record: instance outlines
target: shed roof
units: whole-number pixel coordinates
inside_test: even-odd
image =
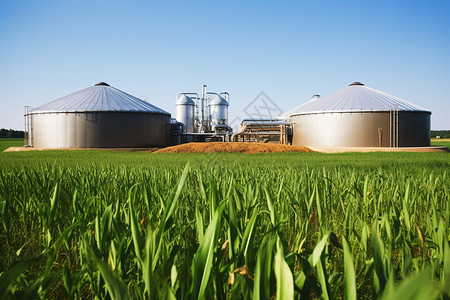
[[[323,98],[314,98],[281,115],[286,117],[295,115],[316,113],[333,112],[367,112],[371,111],[375,112],[386,111],[423,111],[428,112],[430,111],[417,105],[400,98],[378,90],[368,87],[361,83],[355,82],[343,89]]]
[[[126,93],[103,82],[45,104],[35,108],[30,112],[31,114],[38,113],[63,112],[141,112],[163,114],[171,114],[143,100]]]

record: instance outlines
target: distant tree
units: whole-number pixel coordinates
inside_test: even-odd
[[[3,128],[1,129],[0,130],[0,136],[1,138],[6,137],[6,136],[9,132],[10,131]]]
[[[0,138],[24,138],[24,131],[19,131],[11,129],[6,129],[2,128],[1,130],[0,128]]]
[[[447,136],[450,135],[450,130],[431,130],[431,138],[437,138],[435,137],[440,136],[442,138]]]

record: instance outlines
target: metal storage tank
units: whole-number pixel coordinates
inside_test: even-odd
[[[163,110],[149,103],[108,85],[107,83],[102,82],[93,86],[35,108],[26,114],[29,124],[30,146],[38,148],[116,148],[161,147],[168,146],[170,142],[170,114]]]
[[[211,125],[216,125],[220,124],[223,125],[227,124],[228,116],[228,108],[229,104],[227,100],[219,95],[218,95],[212,99],[209,104],[210,109],[211,121]]]
[[[297,107],[294,108],[283,113],[276,118],[279,120],[289,120],[292,113],[293,113],[299,108]],[[313,95],[311,99],[308,101],[312,102],[316,100],[320,99],[320,95]]]
[[[293,125],[293,145],[310,146],[349,147],[403,147],[430,146],[430,120],[431,112],[419,106],[381,91],[368,87],[361,83],[355,82],[347,87],[324,98],[314,98],[290,111],[289,110],[290,121]]]
[[[176,107],[176,120],[184,124],[184,132],[190,133],[194,132],[194,126],[195,118],[194,111],[195,107],[195,103],[190,97],[185,94],[181,94],[177,96]]]

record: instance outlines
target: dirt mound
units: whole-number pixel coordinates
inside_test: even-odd
[[[315,152],[310,149],[306,147],[276,144],[261,143],[239,142],[211,142],[207,143],[189,143],[160,149],[152,153],[206,153],[229,152],[254,153],[285,152]]]

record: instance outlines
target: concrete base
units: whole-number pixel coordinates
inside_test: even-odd
[[[10,152],[31,151],[43,151],[74,150],[104,150],[109,151],[130,152],[139,152],[137,151],[146,152],[152,152],[157,150],[161,148],[65,148],[55,149],[51,148],[51,149],[42,148],[26,147],[11,147],[7,149],[2,152]]]
[[[418,147],[400,147],[396,148],[384,147],[332,147],[310,146],[306,146],[314,151],[325,153],[333,153],[356,152],[437,152],[446,153],[450,152],[449,148],[442,146]]]

